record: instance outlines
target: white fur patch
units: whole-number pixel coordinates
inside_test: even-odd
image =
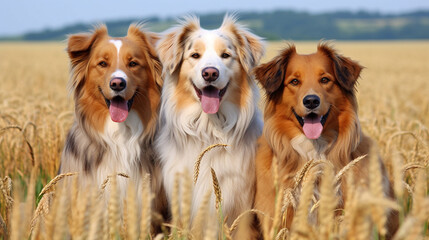
[[[127,77],[127,75],[123,71],[118,69],[117,71],[116,69],[116,71],[112,73],[111,78],[122,78],[126,80],[128,80]]]
[[[119,55],[120,49],[122,45],[122,41],[120,40],[113,40],[113,39],[109,41],[110,43],[114,44],[117,49],[117,53],[119,57]]]
[[[291,144],[294,149],[299,153],[299,155],[305,159],[310,160],[326,160],[326,157],[324,153],[327,147],[327,142],[320,138],[316,140],[312,140],[307,138],[305,135],[301,134],[291,140]]]
[[[112,40],[114,39],[108,41],[113,44],[116,47],[117,51],[117,62],[119,66],[120,53],[120,50],[122,46],[122,41],[120,40]]]
[[[101,183],[110,175],[121,172],[130,176],[132,180],[136,183],[141,179],[134,179],[139,176],[137,164],[140,158],[141,149],[140,145],[139,138],[143,132],[144,128],[138,115],[135,111],[131,110],[125,122],[119,123],[113,122],[108,115],[105,127],[104,132],[101,136],[108,146],[107,149],[106,155],[99,167],[97,174],[97,181]],[[123,178],[118,178],[118,188],[124,193],[120,195],[125,197],[126,185],[126,179],[122,177]]]

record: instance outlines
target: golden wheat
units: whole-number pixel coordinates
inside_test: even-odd
[[[67,131],[73,122],[73,102],[66,90],[68,75],[68,62],[64,43],[0,43],[2,58],[0,62],[0,77],[3,81],[0,98],[0,239],[89,239],[93,238],[104,239],[130,238],[151,239],[212,239],[240,237],[242,230],[253,210],[241,214],[231,226],[225,226],[225,219],[209,215],[211,192],[207,193],[193,222],[189,216],[191,190],[190,179],[178,175],[172,205],[172,220],[170,229],[163,228],[165,232],[154,236],[150,226],[151,220],[157,220],[159,216],[151,212],[151,201],[157,197],[150,192],[149,177],[145,178],[142,191],[143,203],[137,203],[133,191],[128,191],[125,204],[119,201],[116,176],[107,178],[104,184],[86,192],[92,194],[79,194],[76,185],[79,174],[70,173],[56,177],[60,157]],[[392,209],[398,210],[401,216],[400,227],[394,239],[428,239],[429,198],[427,194],[429,154],[429,106],[427,77],[429,73],[427,53],[429,49],[428,41],[409,41],[405,42],[337,42],[335,47],[345,55],[357,60],[366,67],[363,71],[358,88],[359,116],[363,130],[375,140],[380,155],[393,186],[396,202],[381,195],[380,167],[370,160],[370,174],[372,186],[366,190],[353,175],[353,166],[366,156],[357,158],[339,172],[330,174],[326,163],[319,161],[307,162],[295,177],[295,189],[279,189],[274,220],[263,216],[261,222],[265,239],[320,239],[327,235],[331,239],[372,239],[376,235],[383,236],[385,223],[389,221],[387,213]],[[346,179],[347,196],[343,209],[333,209],[341,179]],[[324,166],[319,198],[313,196],[310,182],[314,181],[320,166]],[[286,43],[269,43],[263,63],[275,56]],[[109,183],[110,194],[106,212],[96,200]],[[315,52],[317,42],[297,42],[298,52],[306,53]],[[291,229],[282,228],[285,223],[283,219],[289,209],[296,209],[296,213]],[[196,159],[194,182],[198,177],[198,167],[207,151],[213,148],[226,145],[211,146]],[[221,187],[214,185],[217,202],[221,203]],[[64,190],[65,182],[70,182],[70,192]],[[74,181],[61,181],[66,175]],[[212,177],[216,184],[216,174],[213,170]],[[141,212],[132,211],[140,205]],[[274,174],[276,180],[281,181],[281,177]]]

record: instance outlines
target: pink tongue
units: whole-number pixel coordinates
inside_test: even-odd
[[[110,104],[109,111],[112,121],[117,122],[121,122],[125,121],[128,115],[128,108],[127,101],[117,98],[113,98],[115,99],[112,99]]]
[[[204,112],[208,114],[214,114],[218,112],[220,104],[219,90],[214,88],[210,88],[208,89],[204,89],[202,90],[201,99],[201,104]]]
[[[304,118],[304,122],[303,129],[304,133],[308,139],[318,139],[322,133],[323,127],[320,121],[321,121],[321,117],[317,117],[319,118],[313,119]]]

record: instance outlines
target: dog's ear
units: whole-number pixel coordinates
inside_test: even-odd
[[[82,56],[84,56],[88,54],[91,48],[91,47],[96,40],[98,38],[104,35],[108,36],[107,35],[107,29],[105,25],[102,25],[98,27],[91,33],[83,33],[71,35],[68,38],[68,44],[67,51],[70,58],[72,62],[72,64],[77,61],[81,60]]]
[[[85,73],[92,47],[97,40],[108,36],[107,29],[105,25],[101,25],[95,29],[92,33],[84,33],[72,35],[68,36],[68,45],[66,50],[69,56],[71,64],[71,72],[72,74],[68,86],[69,90],[74,91],[77,93],[85,78]]]
[[[127,37],[129,37],[138,40],[138,42],[142,43],[141,45],[143,49],[142,53],[146,55],[145,58],[150,59],[147,63],[150,70],[153,78],[160,90],[163,84],[161,75],[162,73],[162,65],[160,61],[156,52],[155,47],[157,42],[160,38],[158,34],[146,31],[143,30],[143,25],[139,24],[131,24],[128,30]]]
[[[200,27],[199,19],[192,16],[188,16],[182,21],[180,26],[165,34],[158,43],[156,48],[161,61],[164,66],[164,68],[169,74],[173,74],[177,70],[181,63],[183,59],[184,49],[184,44],[187,39],[191,33],[199,29]]]
[[[136,37],[142,41],[146,44],[152,48],[148,50],[150,50],[151,54],[156,52],[154,51],[157,43],[160,39],[160,38],[159,34],[147,31],[144,30],[144,25],[142,24],[131,24],[128,30],[127,36],[134,37]]]
[[[347,57],[343,56],[339,54],[331,47],[326,44],[327,43],[323,43],[318,45],[318,51],[322,52],[326,55],[332,60],[335,76],[339,85],[344,89],[349,92],[354,92],[357,81],[360,75],[360,71],[364,68],[358,63]]]
[[[290,45],[277,56],[267,63],[262,64],[254,69],[254,73],[257,79],[266,91],[267,95],[270,95],[279,89],[282,84],[284,80],[288,62],[291,56],[296,53],[296,49],[294,45]]]
[[[221,29],[232,34],[232,39],[237,49],[237,53],[241,63],[244,68],[245,72],[250,72],[259,62],[261,58],[265,52],[265,48],[264,43],[261,38],[251,33],[245,28],[236,23],[236,18],[232,15],[226,15],[220,28]]]

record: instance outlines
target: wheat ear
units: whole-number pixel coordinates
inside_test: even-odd
[[[216,209],[219,209],[220,205],[222,201],[222,195],[218,180],[218,179],[215,172],[213,168],[211,168],[211,172],[213,183],[214,192],[216,197]]]
[[[227,147],[227,145],[225,144],[213,144],[215,145],[211,145],[202,151],[198,157],[196,163],[195,161],[194,172],[194,183],[195,185],[198,179],[199,171],[201,162],[205,154],[212,149],[216,147]]]
[[[319,235],[320,239],[330,239],[330,235],[332,234],[334,225],[334,211],[337,204],[337,201],[334,186],[334,170],[332,164],[325,164],[323,175],[321,182],[320,195],[320,204],[318,218],[319,216],[319,228],[320,230]]]
[[[312,200],[314,184],[315,179],[317,175],[309,173],[307,178],[304,179],[303,184],[301,195],[299,199],[299,202],[296,214],[293,220],[292,225],[291,239],[300,239],[299,232],[307,232],[311,229],[308,224],[308,219],[309,207]]]
[[[78,174],[78,172],[73,172],[71,173],[66,173],[60,174],[58,175],[47,184],[42,190],[39,195],[39,197],[43,196],[46,193],[52,190],[53,187],[62,179],[68,176],[73,176]]]

